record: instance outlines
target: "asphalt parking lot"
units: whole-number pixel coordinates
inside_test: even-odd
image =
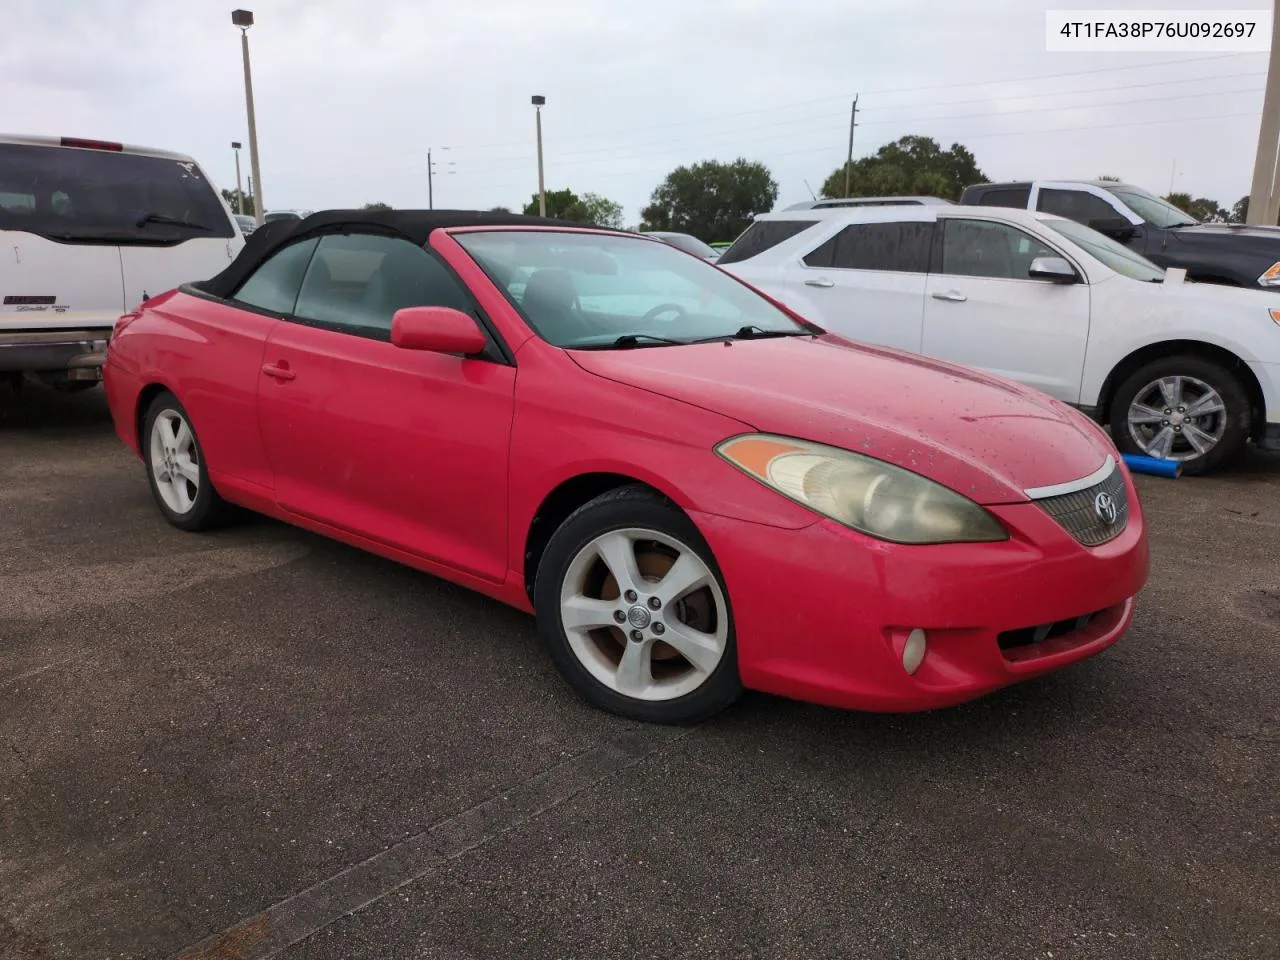
[[[150,500],[141,467],[114,437],[100,390],[70,398],[34,388],[0,425],[0,960],[130,957],[475,960],[500,957],[1277,958],[1280,941],[1280,458],[1259,456],[1215,479],[1139,479],[1153,539],[1153,571],[1132,631],[1118,646],[1074,668],[955,709],[919,716],[861,716],[755,695],[718,720],[684,731],[644,727],[592,711],[553,672],[526,617],[448,584],[266,519],[207,535],[185,535],[165,525]]]

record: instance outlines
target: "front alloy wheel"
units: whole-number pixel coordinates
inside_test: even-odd
[[[561,620],[571,649],[580,662],[597,681],[622,696],[647,701],[670,700],[695,691],[718,668],[727,647],[728,621],[724,596],[710,569],[690,547],[654,529],[630,528],[606,532],[587,543],[576,554],[563,581],[560,595]]]
[[[668,723],[700,721],[727,706],[740,695],[732,618],[725,590],[708,547],[689,518],[663,498],[643,487],[628,487],[606,493],[574,513],[553,536],[540,563],[534,592],[540,633],[559,670],[590,701],[601,708],[636,719]]]

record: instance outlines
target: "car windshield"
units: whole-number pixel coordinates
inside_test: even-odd
[[[663,234],[658,235],[660,239],[687,252],[697,256],[715,258],[719,256],[719,252],[694,236],[686,234]]]
[[[542,338],[557,346],[571,348],[658,346],[737,336],[794,335],[817,332],[801,325],[749,288],[712,265],[652,240],[611,234],[503,230],[455,233],[454,237],[491,277]]]
[[[1047,226],[1075,243],[1111,269],[1124,276],[1144,282],[1163,281],[1165,274],[1164,270],[1136,252],[1089,227],[1072,220],[1061,218],[1047,219],[1041,220]]]
[[[1200,222],[1161,198],[1135,187],[1104,187],[1123,202],[1146,222],[1158,228],[1166,228],[1193,225]]]

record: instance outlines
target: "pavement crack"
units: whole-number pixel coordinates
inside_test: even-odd
[[[689,728],[646,728],[625,733],[586,750],[423,831],[292,896],[176,954],[174,960],[209,960],[231,956],[239,960],[260,960],[274,956],[342,918],[360,910],[435,869],[536,818],[607,779],[647,759],[693,731]]]

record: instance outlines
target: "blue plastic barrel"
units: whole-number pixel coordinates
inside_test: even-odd
[[[1126,464],[1132,472],[1174,478],[1180,476],[1182,465],[1181,461],[1163,459],[1125,453],[1121,455]]]

